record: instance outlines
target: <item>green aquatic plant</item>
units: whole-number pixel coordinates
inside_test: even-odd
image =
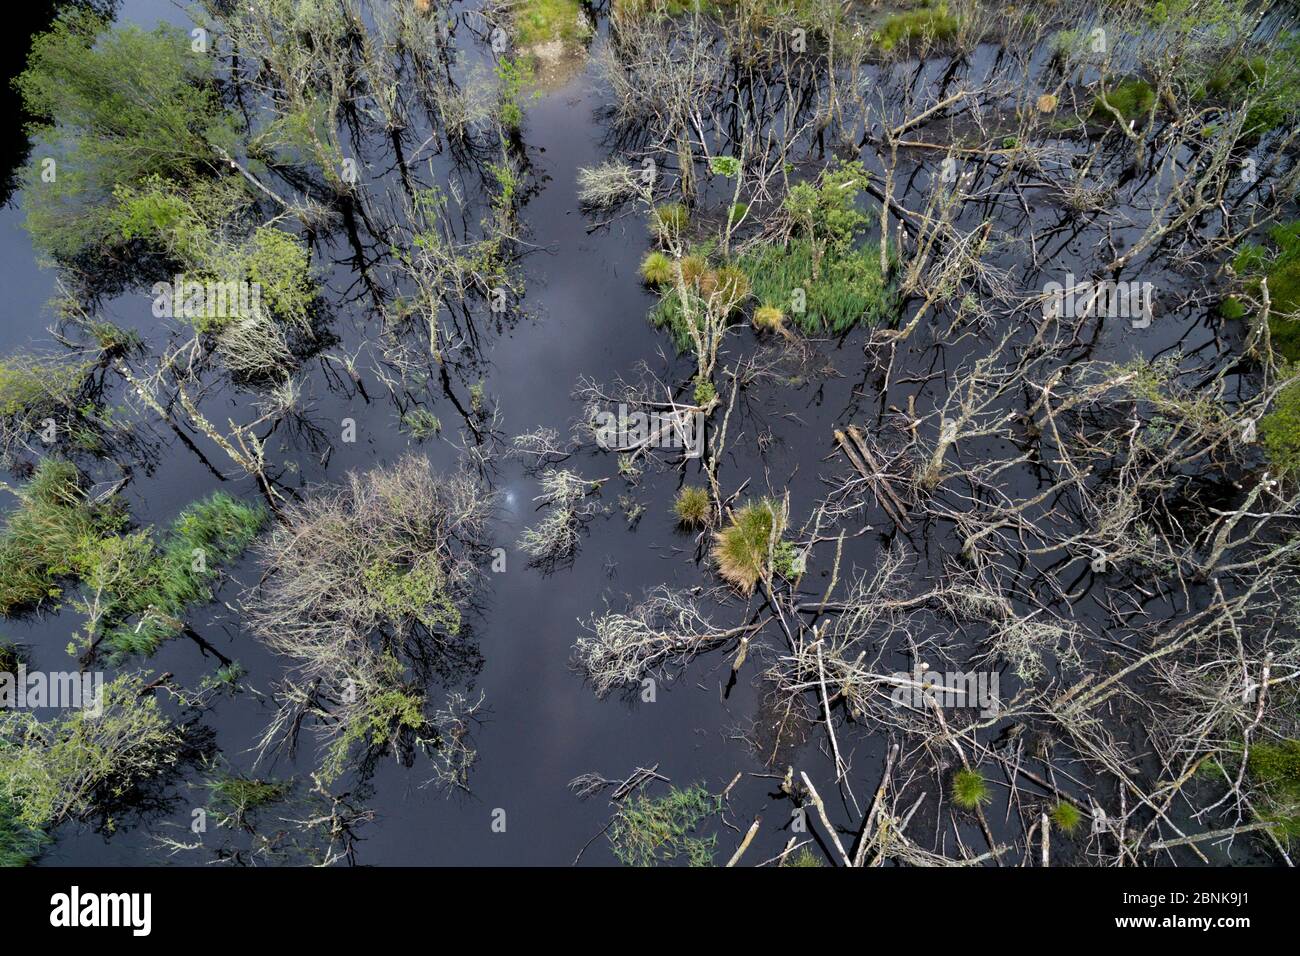
[[[860,246],[869,218],[858,206],[858,197],[868,184],[868,174],[859,162],[841,164],[824,172],[816,182],[793,185],[782,206],[791,223],[793,236],[784,243],[760,244],[745,254],[737,263],[749,277],[753,295],[766,306],[780,310],[807,334],[842,333],[860,322],[873,325],[890,319],[897,310],[897,297],[880,265],[879,250]]]
[[[795,853],[787,856],[781,864],[782,867],[805,868],[819,868],[824,866],[824,862],[805,845]]]
[[[531,59],[502,57],[497,64],[495,70],[499,85],[498,96],[498,113],[502,126],[511,131],[517,131],[522,127],[523,117],[523,107],[521,101],[522,90],[533,80],[533,70]]]
[[[88,645],[102,642],[114,656],[153,653],[163,641],[180,633],[184,627],[183,614],[189,606],[210,600],[218,565],[236,559],[266,523],[266,511],[219,492],[181,512],[160,546],[147,531],[125,532],[126,514],[111,501],[102,504],[87,499],[76,467],[65,461],[45,459],[20,495],[19,505],[10,515],[0,539],[0,613],[8,615],[61,598],[65,581],[80,583],[84,591],[75,603],[87,615],[83,627]]]
[[[640,792],[621,801],[608,832],[611,848],[616,858],[625,865],[642,867],[671,862],[684,855],[691,866],[712,866],[716,842],[716,834],[706,838],[694,835],[702,823],[721,810],[721,800],[698,784],[682,789],[673,787],[661,798],[651,799]]]
[[[186,610],[210,600],[220,567],[239,558],[266,524],[268,516],[264,507],[243,503],[220,491],[188,507],[175,519],[160,545],[146,531],[100,539],[80,557],[80,572],[87,594],[79,602],[88,615],[85,627],[88,644],[101,638],[112,655],[119,658],[132,654],[152,655],[162,643],[184,632]]]
[[[428,409],[416,408],[403,415],[401,419],[401,425],[416,441],[422,441],[434,437],[442,431],[442,424],[439,418]]]
[[[207,781],[205,785],[209,794],[209,806],[216,814],[220,826],[248,827],[250,823],[250,816],[257,810],[285,799],[293,789],[292,781],[272,781],[250,778],[228,773],[222,773]]]
[[[785,514],[780,504],[772,499],[762,499],[745,505],[733,512],[730,524],[716,533],[712,556],[722,577],[744,593],[750,593],[769,568],[769,559],[778,546],[785,529]]]
[[[1271,347],[1290,362],[1300,361],[1300,220],[1276,224],[1268,232],[1269,248],[1254,242],[1242,243],[1233,257],[1233,270],[1243,278],[1247,287],[1258,298],[1261,292],[1260,277],[1267,280],[1269,296],[1269,327]]]
[[[679,523],[685,527],[706,527],[712,519],[712,501],[706,488],[687,485],[679,490],[674,500],[673,511]]]
[[[992,801],[987,782],[977,771],[964,768],[955,773],[952,780],[951,789],[953,802],[960,808],[972,811]]]

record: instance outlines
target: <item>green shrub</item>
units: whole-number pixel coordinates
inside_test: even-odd
[[[142,692],[146,682],[138,675],[126,674],[104,684],[101,712],[96,716],[92,710],[73,710],[43,721],[30,710],[0,710],[0,803],[9,805],[13,821],[27,829],[43,829],[90,810],[103,798],[118,798],[136,784],[166,771],[179,760],[180,736],[162,713],[154,696]]]
[[[66,261],[114,245],[112,216],[118,187],[138,184],[155,175],[182,183],[216,174],[221,164],[216,145],[233,151],[237,122],[222,106],[212,78],[212,59],[191,50],[189,37],[175,26],[161,26],[148,34],[131,25],[108,29],[108,22],[91,13],[77,12],[60,17],[49,31],[34,38],[26,69],[15,81],[29,114],[43,118],[31,126],[33,163],[25,175],[24,192],[28,227],[38,248]],[[41,159],[54,158],[57,174],[52,182],[43,181]]]
[[[1273,252],[1256,243],[1243,243],[1234,256],[1233,268],[1258,295],[1260,290],[1259,275],[1267,277],[1269,293],[1269,327],[1272,347],[1290,362],[1300,361],[1300,319],[1295,318],[1300,311],[1300,220],[1275,225],[1268,231]]]
[[[768,307],[780,309],[807,334],[842,333],[861,321],[872,325],[892,318],[897,309],[897,297],[880,268],[879,249],[859,245],[871,219],[857,207],[858,197],[867,184],[868,174],[859,162],[846,163],[823,172],[816,183],[800,183],[791,188],[782,206],[794,225],[794,236],[784,245],[760,245],[738,261],[750,280],[753,294]]]
[[[952,800],[959,807],[966,810],[976,810],[979,806],[991,802],[991,795],[986,781],[976,770],[962,769],[955,773],[952,782]]]

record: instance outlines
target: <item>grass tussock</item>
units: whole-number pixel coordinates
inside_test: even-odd
[[[785,513],[780,503],[772,499],[764,499],[747,504],[733,512],[731,523],[716,534],[712,555],[721,576],[744,593],[751,593],[758,582],[766,575],[783,551],[781,539],[785,529]]]
[[[1061,801],[1054,806],[1049,815],[1053,825],[1064,834],[1071,835],[1077,832],[1083,823],[1083,815],[1081,810],[1072,803]]]
[[[673,511],[679,523],[686,528],[706,527],[712,521],[712,501],[706,488],[695,486],[685,486],[679,490],[674,501]]]
[[[951,790],[953,802],[962,809],[972,811],[987,803],[992,799],[987,782],[976,770],[963,769],[956,772],[953,777]]]

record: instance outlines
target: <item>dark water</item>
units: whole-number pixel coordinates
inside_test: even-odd
[[[428,786],[429,766],[381,760],[365,801],[377,818],[361,830],[357,861],[364,864],[567,864],[609,819],[605,800],[578,801],[565,785],[590,770],[616,780],[652,764],[678,786],[699,780],[717,793],[740,772],[719,837],[719,857],[725,859],[757,813],[766,821],[748,860],[767,859],[785,846],[790,803],[775,798],[779,776],[790,763],[816,781],[837,823],[854,827],[858,819],[832,785],[835,773],[822,727],[774,768],[749,742],[764,739],[759,673],[779,642],[757,655],[728,694],[729,657],[705,654],[650,703],[597,698],[568,664],[580,620],[661,584],[709,584],[693,537],[676,530],[669,507],[680,476],[646,471],[633,489],[617,478],[614,456],[583,450],[568,464],[589,478],[610,478],[601,497],[610,512],[593,520],[573,565],[545,575],[512,547],[520,531],[534,520],[535,481],[518,462],[499,456],[490,476],[504,503],[495,542],[507,548],[507,571],[489,576],[481,613],[471,624],[482,666],[466,681],[488,706],[473,739],[478,754],[465,795]],[[577,205],[575,172],[609,158],[597,70],[590,68],[563,87],[527,101],[523,137],[538,190],[521,210],[526,241],[537,248],[525,259],[526,296],[496,329],[483,328],[480,374],[506,437],[547,424],[563,433],[581,410],[571,391],[583,374],[607,381],[645,361],[671,381],[686,382],[693,369],[645,319],[654,299],[638,283],[635,270],[649,243],[642,218],[628,215],[598,229]],[[938,405],[955,369],[988,342],[941,343],[944,324],[917,332],[903,349],[888,393],[876,360],[863,353],[864,333],[817,343],[817,371],[801,384],[763,382],[746,391],[730,435],[724,487],[751,478],[749,493],[789,491],[799,523],[843,464],[829,456],[834,426],[870,420],[914,394],[923,413]],[[365,398],[346,394],[318,367],[305,386],[312,422],[333,440],[346,417],[358,422],[357,443],[332,442],[326,466],[317,450],[287,439],[269,455],[298,469],[285,483],[309,488],[416,452],[449,471],[461,456],[455,410],[437,382],[422,397],[447,426],[442,437],[418,445],[398,429],[399,412],[370,378]],[[243,630],[233,604],[260,571],[246,560],[233,568],[214,603],[190,615],[195,631],[247,668],[250,693],[219,701],[206,720],[228,765],[255,775],[304,780],[318,762],[312,747],[254,768],[252,749],[274,710],[268,701],[283,667]],[[0,212],[1,351],[49,347],[45,303],[55,290],[53,270],[38,268],[15,199]],[[156,833],[184,836],[200,796],[180,784],[170,810],[126,821],[109,837],[90,825],[65,824],[43,864],[199,863],[200,855],[168,857],[153,844]],[[250,479],[224,481],[143,413],[158,442],[156,468],[140,471],[123,492],[138,522],[162,526],[188,503],[219,487],[252,500],[258,491]],[[1112,360],[1220,345],[1204,308],[1172,306],[1153,329],[1139,332],[1120,322],[1094,330],[1087,357]],[[1082,273],[1095,253],[1096,229],[1066,233],[1061,211],[1035,203],[1024,217],[997,206],[1006,230],[1044,229],[1052,267]],[[888,535],[873,530],[846,544],[846,562],[870,568],[884,547],[902,538],[921,558],[917,579],[937,573],[955,546],[948,528],[935,523]],[[68,613],[6,623],[6,636],[30,646],[36,667],[65,667],[63,648],[78,621]],[[351,284],[345,245],[322,247],[336,262],[329,283],[341,303],[333,321],[345,349],[365,341],[372,317],[343,294]],[[840,739],[859,801],[875,787],[887,742],[844,728]],[[178,638],[148,663],[192,686],[215,667],[193,643]],[[135,294],[108,303],[105,312],[125,326],[149,327],[148,298]],[[187,22],[170,3],[128,2],[118,17],[148,26],[162,19]],[[208,398],[213,413],[246,421],[249,396],[232,393]],[[996,803],[987,811],[996,831],[1019,835],[1014,818],[1004,828],[1005,791],[995,786]],[[935,169],[916,156],[907,189],[920,196]],[[626,491],[647,508],[631,528],[616,503]],[[755,347],[754,334],[742,326],[724,346],[733,355]],[[604,840],[596,840],[582,858],[586,864],[613,862]],[[824,587],[828,554],[804,581],[810,593]],[[716,619],[745,620],[744,602],[736,598]],[[1076,614],[1100,623],[1105,615],[1085,597]],[[968,69],[989,69],[995,52],[981,48]],[[1015,262],[1026,288],[1045,279]],[[468,377],[451,385],[459,401],[467,404]],[[507,812],[506,832],[490,827],[497,808]],[[882,513],[866,512],[863,522],[890,529]],[[935,830],[932,805],[917,820]],[[224,468],[220,452],[202,445],[213,462]]]

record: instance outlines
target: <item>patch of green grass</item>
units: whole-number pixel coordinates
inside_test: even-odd
[[[753,294],[764,306],[779,309],[806,334],[841,333],[859,323],[877,324],[893,317],[898,307],[897,297],[881,268],[878,247],[863,245],[863,236],[871,218],[858,207],[858,199],[868,182],[868,174],[859,162],[851,162],[824,171],[816,182],[793,185],[782,206],[792,223],[794,236],[783,245],[762,245],[744,255],[738,263],[750,279]]]
[[[887,53],[902,44],[909,45],[925,41],[948,41],[957,35],[959,24],[956,16],[950,13],[946,2],[931,6],[926,6],[916,9],[894,13],[887,18],[873,37],[878,46]]]
[[[1146,81],[1132,77],[1099,92],[1095,98],[1089,117],[1096,122],[1109,125],[1117,122],[1113,111],[1118,111],[1126,124],[1145,119],[1155,102],[1156,95],[1154,90]]]
[[[739,263],[749,277],[755,297],[782,312],[806,334],[843,333],[859,323],[874,325],[890,320],[897,311],[897,298],[881,270],[877,249],[823,249],[812,239],[792,239],[785,246],[771,245],[761,246],[742,257]]]
[[[701,527],[709,525],[712,516],[712,503],[708,492],[705,488],[697,486],[684,486],[678,492],[675,499],[673,509],[679,523],[685,527]]]
[[[805,845],[796,853],[787,857],[780,866],[799,868],[819,868],[824,866],[824,862]]]
[[[7,616],[39,606],[60,596],[62,580],[78,574],[81,568],[81,556],[120,523],[110,509],[86,503],[79,472],[73,464],[49,457],[40,463],[30,482],[20,490],[18,504],[10,513],[0,539],[0,614]]]
[[[1251,745],[1247,766],[1252,782],[1265,793],[1266,803],[1259,814],[1261,819],[1278,823],[1280,832],[1289,838],[1300,837],[1300,739],[1284,739],[1276,742],[1258,742]]]
[[[705,838],[694,835],[700,824],[721,810],[721,800],[697,784],[684,789],[671,788],[663,798],[651,799],[640,793],[625,799],[619,806],[609,830],[609,840],[614,854],[624,865],[641,867],[670,862],[684,855],[691,866],[712,866],[717,835]]]
[[[88,642],[101,638],[113,656],[154,652],[161,642],[181,632],[186,607],[209,600],[219,564],[236,559],[266,523],[266,511],[219,492],[187,508],[177,517],[160,545],[145,531],[123,533],[126,515],[112,503],[88,503],[76,467],[67,462],[46,458],[20,493],[20,500],[0,537],[0,613],[8,615],[60,598],[64,581],[72,579],[84,584],[87,593],[77,604],[88,615],[85,626]]]
[[[231,774],[221,774],[205,783],[209,793],[209,806],[224,820],[236,826],[247,826],[250,815],[259,809],[283,800],[292,791],[292,783],[287,781],[272,781],[247,778]]]
[[[1050,819],[1057,828],[1066,835],[1070,835],[1076,832],[1083,823],[1083,815],[1079,808],[1073,804],[1065,801],[1059,801],[1050,812]]]
[[[716,534],[712,554],[721,576],[744,593],[750,593],[768,569],[769,556],[778,547],[785,529],[782,509],[779,503],[771,499],[762,499],[748,504],[733,512],[731,523]]]
[[[160,548],[143,532],[107,539],[89,555],[82,577],[90,590],[103,590],[104,602],[97,623],[104,633],[106,645],[115,657],[154,653],[160,644],[184,630],[184,614],[189,607],[211,600],[212,587],[218,576],[218,565],[237,559],[265,525],[268,515],[263,508],[241,502],[220,491],[188,507],[174,521]]]
[[[579,24],[580,5],[578,0],[524,0],[513,8],[513,20],[517,42],[522,49],[558,40],[573,45],[586,38]]]
[[[1294,476],[1300,473],[1300,384],[1294,384],[1281,391],[1276,397],[1273,407],[1258,423],[1258,433],[1273,473],[1284,476]]]
[[[1300,220],[1274,225],[1268,233],[1273,252],[1254,242],[1242,243],[1233,259],[1233,267],[1258,294],[1260,275],[1267,279],[1269,292],[1269,328],[1272,347],[1290,362],[1300,361],[1300,319],[1295,318],[1300,311]]]
[[[17,867],[29,865],[36,860],[49,842],[49,838],[42,830],[27,825],[18,819],[17,810],[10,801],[0,798],[0,867]]]
[[[980,806],[989,803],[992,799],[987,782],[977,771],[963,768],[954,774],[951,788],[953,802],[960,808],[973,811]]]

